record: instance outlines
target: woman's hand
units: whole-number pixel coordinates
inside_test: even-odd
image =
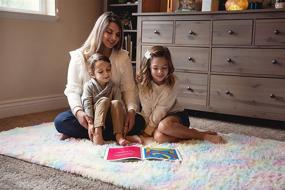
[[[126,119],[125,122],[124,131],[124,135],[125,135],[130,131],[131,131],[134,126],[135,120],[135,116],[136,112],[133,110],[129,110],[127,113]]]
[[[86,113],[81,110],[80,110],[76,112],[76,117],[79,122],[84,128],[88,129],[88,124],[93,124],[93,123],[92,119],[88,117]]]
[[[92,124],[88,124],[88,134],[89,138],[93,143],[94,129],[94,125]]]

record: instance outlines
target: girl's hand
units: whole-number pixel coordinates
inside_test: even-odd
[[[124,135],[125,135],[130,131],[131,131],[134,126],[135,120],[135,116],[136,112],[133,110],[129,110],[127,113],[126,119],[125,122],[124,131]]]
[[[93,124],[93,123],[92,119],[89,118],[86,113],[81,110],[79,110],[78,112],[77,110],[76,117],[79,122],[84,128],[88,129],[88,123]]]

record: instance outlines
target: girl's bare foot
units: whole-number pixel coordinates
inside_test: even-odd
[[[205,133],[212,135],[217,135],[217,132],[211,131],[205,131]]]
[[[117,140],[117,143],[122,146],[125,146],[130,144],[130,142],[124,138],[119,138],[121,139]]]
[[[155,142],[152,136],[147,136],[141,135],[139,136],[143,145],[147,145],[152,143]]]
[[[65,134],[61,134],[60,140],[64,140],[68,138],[69,138],[71,137]]]
[[[224,144],[225,142],[225,141],[221,136],[217,135],[215,135],[205,134],[204,140],[206,140],[216,144]]]
[[[134,135],[130,136],[126,136],[126,139],[131,142],[133,143],[137,143],[142,144],[142,142],[141,138],[137,135]]]
[[[124,146],[128,145],[131,143],[126,139],[122,137],[124,136],[120,133],[118,133],[114,136],[116,137],[116,141],[119,145]]]

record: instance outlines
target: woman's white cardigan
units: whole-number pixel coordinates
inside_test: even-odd
[[[109,59],[110,59],[112,67],[111,72],[112,70],[112,80],[114,84],[121,90],[122,97],[121,98],[124,102],[128,110],[132,109],[137,111],[137,105],[136,88],[134,80],[132,67],[131,62],[128,55],[128,52],[124,50],[117,51],[113,50]],[[67,97],[69,105],[74,115],[77,111],[82,109],[81,95],[82,95],[84,83],[91,79],[90,78],[86,68],[84,58],[81,50],[79,49],[70,52],[71,59],[69,65],[68,71],[67,82],[66,87],[64,93]]]

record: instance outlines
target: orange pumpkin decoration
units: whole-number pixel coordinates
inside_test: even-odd
[[[226,10],[229,11],[242,10],[246,10],[248,6],[248,0],[227,0],[227,1],[225,5]]]

